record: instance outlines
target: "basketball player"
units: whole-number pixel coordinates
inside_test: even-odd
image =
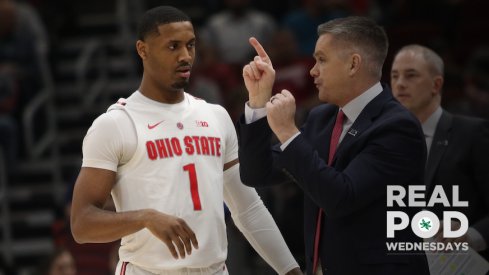
[[[195,53],[195,34],[190,18],[179,10],[167,5],[148,10],[143,17],[138,30],[137,51],[143,62],[144,72],[139,89],[126,99],[122,99],[94,121],[83,142],[83,164],[74,188],[71,219],[72,233],[77,242],[110,242],[122,238],[119,252],[120,260],[115,274],[228,274],[225,265],[227,253],[227,243],[223,205],[223,200],[230,209],[235,223],[255,249],[279,274],[302,274],[285,243],[275,223],[254,189],[246,187],[240,182],[237,155],[237,140],[234,126],[227,112],[222,107],[194,98],[183,91],[188,84]],[[104,210],[103,206],[111,193],[117,212]]]

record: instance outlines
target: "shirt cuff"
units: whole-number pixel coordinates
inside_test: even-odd
[[[254,122],[264,117],[266,117],[266,110],[265,106],[264,108],[253,109],[249,106],[249,102],[246,102],[245,105],[245,120],[246,124],[249,124]]]
[[[289,144],[301,133],[300,131],[294,135],[282,144],[280,147],[280,148],[283,152]]]
[[[467,233],[469,246],[478,252],[481,251],[485,250],[487,248],[487,244],[483,237],[482,236],[475,228],[471,227],[469,227]]]

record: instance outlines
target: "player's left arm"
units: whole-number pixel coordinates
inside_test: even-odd
[[[297,263],[286,244],[284,239],[271,215],[256,192],[254,188],[245,186],[241,181],[239,173],[238,148],[238,144],[236,132],[234,125],[226,110],[220,106],[215,109],[217,118],[220,119],[220,124],[224,140],[223,163],[223,196],[226,204],[230,210],[233,220],[248,241],[264,260],[279,274],[284,274],[293,275],[302,273]]]
[[[224,165],[224,201],[230,210],[233,220],[248,241],[263,259],[279,274],[302,274],[300,268],[286,244],[284,239],[271,215],[256,192],[254,188],[248,187],[242,184],[239,175],[239,166],[238,159],[229,162]]]

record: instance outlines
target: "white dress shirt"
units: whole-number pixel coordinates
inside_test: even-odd
[[[434,113],[433,112],[423,124],[422,122],[422,129],[424,133],[427,148],[427,152],[428,156],[429,154],[436,128],[443,112],[441,107],[438,107]]]

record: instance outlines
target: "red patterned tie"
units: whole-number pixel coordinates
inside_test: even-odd
[[[330,142],[329,152],[328,159],[328,165],[331,165],[342,131],[343,122],[344,118],[344,114],[342,110],[339,110],[335,123],[332,134]],[[319,247],[320,233],[323,210],[320,208],[318,214],[314,246],[313,270],[313,274],[316,274],[318,264],[319,254]]]

